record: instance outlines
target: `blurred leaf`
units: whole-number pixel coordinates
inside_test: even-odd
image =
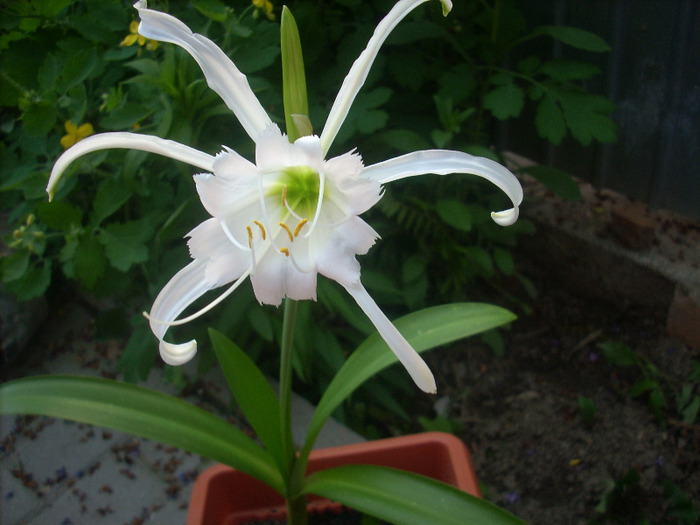
[[[472,226],[471,215],[468,207],[461,201],[454,199],[442,199],[436,203],[436,209],[439,216],[442,221],[456,229],[467,232],[472,230]]]
[[[513,117],[517,117],[521,113],[524,103],[524,93],[518,86],[513,83],[508,83],[497,87],[488,93],[484,98],[483,102],[485,108],[490,110],[497,119],[502,120]]]
[[[99,59],[94,48],[88,47],[73,53],[67,61],[62,66],[56,82],[56,91],[63,92],[82,82],[90,76],[97,67],[99,63]]]
[[[535,122],[539,136],[546,139],[554,145],[559,145],[566,134],[566,122],[563,114],[556,100],[553,96],[546,94],[540,101],[536,109]]]
[[[570,201],[577,201],[581,200],[580,188],[577,182],[567,173],[556,168],[542,165],[535,165],[522,168],[518,171],[529,174],[555,193],[559,196]]]
[[[578,28],[565,26],[540,26],[533,31],[532,35],[547,35],[565,44],[581,50],[595,52],[606,52],[610,51],[610,47],[602,38],[595,34]]]
[[[47,260],[43,260],[40,264],[28,268],[21,277],[10,282],[5,283],[5,289],[14,294],[22,301],[43,295],[49,287],[51,281],[52,269],[51,261]]]
[[[493,251],[494,262],[499,270],[504,274],[509,276],[514,274],[515,268],[515,263],[510,251],[499,247],[495,247]]]
[[[133,330],[131,334],[118,363],[118,370],[124,374],[124,380],[131,383],[135,383],[146,380],[156,360],[158,343],[151,331],[146,320],[140,314],[136,317],[136,322],[132,319]]]
[[[29,266],[30,254],[29,250],[21,250],[9,255],[3,256],[0,262],[0,266],[2,273],[2,282],[8,282],[15,281],[23,276]]]
[[[566,122],[574,138],[584,145],[588,145],[594,139],[602,143],[614,142],[617,138],[617,129],[615,124],[609,116],[615,109],[615,105],[605,97],[570,90],[568,91],[557,91],[555,95],[561,105]]]
[[[82,210],[65,201],[54,200],[50,202],[46,201],[42,202],[37,205],[37,215],[46,226],[53,229],[65,232],[69,232],[71,228],[82,224]]]
[[[103,248],[96,238],[92,236],[87,236],[78,242],[73,259],[73,269],[75,277],[81,281],[89,289],[93,288],[98,280],[104,273],[106,261]]]
[[[218,22],[225,22],[229,16],[229,12],[233,12],[233,9],[228,7],[220,0],[193,0],[192,3],[196,10],[208,18]]]
[[[693,425],[697,417],[698,412],[700,409],[700,396],[696,395],[690,403],[689,403],[682,409],[681,414],[684,422],[689,425]]]
[[[111,264],[117,269],[123,272],[127,272],[132,265],[148,261],[148,248],[145,242],[153,233],[144,220],[121,223],[113,223],[106,226],[99,234],[99,240],[105,248],[105,253]]]
[[[604,358],[610,363],[617,366],[634,366],[638,364],[638,360],[634,350],[624,343],[611,341],[599,344],[598,346],[602,351]]]
[[[101,121],[101,125],[108,130],[123,130],[132,129],[136,123],[144,120],[153,113],[153,110],[141,104],[125,102],[114,109],[105,117]]]
[[[602,71],[596,66],[586,62],[568,59],[555,59],[541,64],[539,68],[539,72],[561,81],[578,80],[587,79],[599,74]]]
[[[110,216],[123,206],[133,193],[131,189],[127,187],[121,179],[113,178],[101,180],[93,204],[93,210],[90,221],[94,224],[99,225],[102,221]]]
[[[26,133],[31,137],[37,137],[45,135],[52,129],[56,123],[58,115],[58,111],[56,105],[49,101],[45,101],[33,102],[23,109],[22,119]]]

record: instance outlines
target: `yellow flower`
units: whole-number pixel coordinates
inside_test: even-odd
[[[155,50],[158,46],[158,41],[149,39],[143,36],[138,33],[139,22],[135,20],[130,23],[129,29],[131,33],[125,37],[120,44],[121,47],[125,47],[130,46],[137,42],[140,47],[146,45],[147,50]]]
[[[93,134],[94,130],[92,124],[88,123],[84,123],[79,127],[73,124],[70,120],[66,121],[64,126],[67,134],[62,137],[60,141],[61,145],[66,149],[67,149],[84,138]]]
[[[252,0],[252,4],[257,8],[263,10],[268,18],[268,19],[273,20],[276,18],[273,12],[274,6],[270,0]]]

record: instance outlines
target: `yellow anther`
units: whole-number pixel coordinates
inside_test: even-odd
[[[260,222],[256,220],[252,221],[260,228],[262,240],[265,240],[266,238],[266,231],[263,224]]]
[[[281,199],[283,208],[284,207],[286,207],[286,203],[287,185],[283,186]]]
[[[246,228],[248,235],[248,243],[250,248],[252,249],[253,234],[252,230],[250,226],[246,226]]]
[[[291,230],[285,223],[281,222],[279,224],[287,233],[291,243],[294,239],[294,236]]]
[[[285,247],[281,247],[283,248],[280,248],[280,253],[284,254],[285,256],[289,257],[290,255],[289,249]]]
[[[295,228],[293,233],[295,238],[296,237],[299,235],[301,229],[308,221],[309,220],[305,218],[300,221],[299,222]]]

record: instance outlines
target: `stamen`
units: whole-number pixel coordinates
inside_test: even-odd
[[[290,253],[288,249],[289,248],[283,247],[281,248],[280,249],[280,253],[281,253],[288,257],[290,256]]]
[[[300,221],[299,222],[295,228],[293,234],[294,232],[294,237],[297,237],[299,234],[301,229],[308,221],[309,220],[305,218]]]
[[[286,232],[287,233],[291,243],[292,242],[294,241],[294,236],[291,230],[285,223],[281,222],[279,224]]]
[[[250,247],[247,248],[235,239],[235,238],[230,231],[225,221],[220,219],[220,223],[223,230],[228,239],[237,247],[245,251],[250,251]],[[249,241],[250,244],[250,238]]]
[[[262,240],[264,241],[266,238],[266,231],[263,224],[260,222],[256,220],[252,221],[260,228],[261,232]]]
[[[288,207],[286,201],[287,187],[288,186],[284,185],[282,191],[281,202],[282,200],[282,206],[287,207]]]
[[[248,241],[249,247],[252,251],[253,245],[253,234],[252,230],[250,226],[246,226],[246,228],[248,235]]]

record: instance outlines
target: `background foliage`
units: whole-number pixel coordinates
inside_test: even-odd
[[[226,145],[251,158],[252,144],[228,109],[208,87],[196,63],[179,47],[136,39],[131,23],[138,17],[128,2],[113,0],[35,0],[4,5],[0,22],[0,211],[8,224],[7,253],[0,265],[3,289],[23,300],[73,287],[115,305],[98,313],[97,335],[130,337],[120,364],[127,380],[144,379],[155,362],[156,344],[140,314],[172,275],[189,260],[183,236],[206,216],[193,188],[191,167],[141,152],[116,150],[84,156],[68,170],[53,202],[47,203],[45,187],[50,169],[66,144],[79,138],[74,127],[89,123],[95,131],[136,130],[179,141],[213,154]],[[578,59],[544,57],[538,43],[553,38],[573,50],[597,53],[608,51],[606,43],[591,33],[567,27],[528,27],[521,12],[526,3],[506,0],[460,0],[446,19],[436,2],[418,8],[392,34],[337,139],[331,156],[356,147],[367,164],[419,148],[456,148],[504,161],[492,139],[500,121],[530,117],[532,133],[556,145],[568,134],[583,144],[615,140],[611,102],[584,89],[597,68]],[[363,261],[363,281],[392,316],[435,303],[472,298],[476,285],[485,283],[523,311],[535,290],[518,271],[511,252],[519,236],[533,231],[526,219],[506,229],[493,225],[488,213],[508,206],[498,191],[468,176],[426,177],[387,189],[379,207],[366,217],[384,239]],[[191,0],[187,2],[150,1],[149,7],[169,12],[219,44],[246,75],[267,111],[283,128],[278,16],[280,4],[269,11],[246,0]],[[296,1],[288,2],[300,29],[306,67],[311,121],[318,133],[343,78],[392,1],[384,0]],[[370,323],[334,283],[319,279],[319,305],[304,302],[300,309],[301,322],[313,328],[298,335],[295,369],[302,381],[321,390],[346,359],[345,351],[372,331]],[[210,325],[232,336],[255,360],[275,362],[281,319],[276,309],[259,307],[249,287],[245,287],[202,323],[198,339],[205,342],[204,326]],[[528,172],[568,198],[577,198],[577,188],[564,173],[539,165]],[[399,415],[403,409],[376,381],[367,387],[372,396]],[[385,376],[394,393],[401,395],[401,378]],[[208,367],[214,355],[203,348],[199,365]],[[489,340],[498,349],[498,337],[492,333]]]

